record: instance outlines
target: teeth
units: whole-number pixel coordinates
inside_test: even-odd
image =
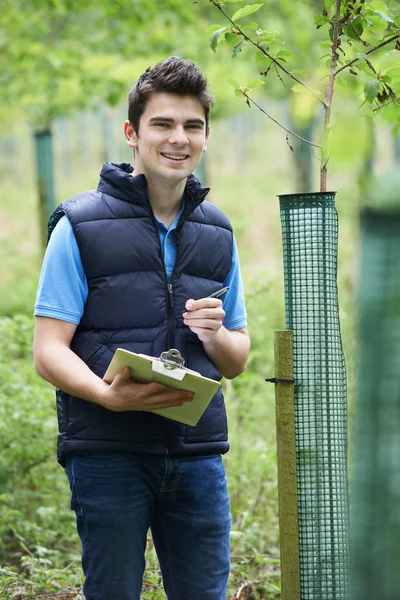
[[[184,160],[188,157],[186,156],[179,156],[168,154],[161,154],[165,157],[170,158],[176,160]]]

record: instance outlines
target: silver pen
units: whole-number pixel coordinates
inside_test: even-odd
[[[215,292],[208,296],[210,298],[219,298],[226,293],[230,289],[229,286],[227,286]]]

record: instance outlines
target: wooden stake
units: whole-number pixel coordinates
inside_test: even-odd
[[[275,385],[277,445],[279,516],[282,600],[300,600],[300,568],[299,545],[298,506],[297,481],[295,420],[294,384],[278,381]],[[275,357],[275,379],[293,380],[294,375],[293,354],[293,330],[275,331],[274,345]]]

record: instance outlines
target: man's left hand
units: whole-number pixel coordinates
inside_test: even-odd
[[[196,300],[190,299],[185,304],[186,311],[183,314],[184,323],[189,327],[191,331],[195,333],[203,343],[209,343],[213,341],[218,334],[222,326],[222,322],[225,316],[225,312],[222,307],[222,300],[214,298],[204,298]]]

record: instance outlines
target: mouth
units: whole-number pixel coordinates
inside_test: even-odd
[[[183,162],[189,158],[189,155],[185,154],[164,153],[161,153],[162,156],[167,159],[176,163],[180,163]]]

